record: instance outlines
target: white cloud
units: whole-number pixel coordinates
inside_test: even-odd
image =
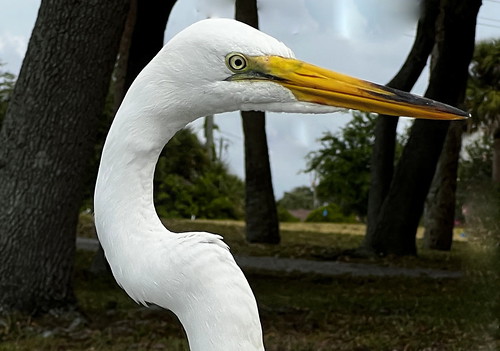
[[[40,0],[24,0],[20,1],[0,0],[0,7],[3,11],[0,11],[0,61],[5,63],[4,69],[17,75],[21,66],[22,61],[24,57],[31,32],[35,22],[38,9],[40,4]]]
[[[5,70],[9,71],[16,74],[18,73],[20,66],[26,52],[28,42],[28,38],[21,35],[18,35],[7,32],[2,32],[0,35],[0,61],[6,64]]]

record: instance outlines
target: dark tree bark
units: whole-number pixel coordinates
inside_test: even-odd
[[[437,250],[450,250],[452,245],[455,214],[455,198],[457,183],[458,160],[461,147],[462,135],[465,127],[463,121],[455,121],[450,124],[443,148],[426,202],[425,230],[424,235],[424,247]]]
[[[130,48],[131,47],[132,35],[135,26],[137,14],[137,0],[130,0],[130,6],[121,39],[116,63],[113,75],[114,83],[112,92],[113,96],[113,108],[112,115],[114,116],[119,108],[124,97],[127,89],[125,88],[126,84],[126,79]],[[110,123],[106,129],[106,133],[109,129]]]
[[[398,122],[398,117],[381,115],[377,120],[375,131],[376,137],[371,160],[371,181],[368,205],[367,230],[364,246],[370,247],[380,209],[387,194],[392,180],[394,169],[394,162],[396,139],[396,130]],[[398,73],[387,85],[394,88],[406,91],[410,91],[414,85],[426,65],[428,57],[430,54],[434,45],[435,33],[435,24],[439,11],[439,0],[427,0],[422,4],[421,11],[421,15],[418,23],[415,41],[409,54],[405,62]]]
[[[71,278],[75,246],[75,234],[87,163],[93,151],[97,118],[102,112],[124,22],[128,8],[128,0],[99,1],[91,0],[83,2],[77,1],[43,0],[0,136],[0,253],[0,310],[21,310],[32,313],[70,304],[74,301]]]
[[[379,254],[414,255],[416,251],[415,235],[422,212],[425,199],[431,183],[448,128],[449,122],[439,121],[416,120],[411,131],[410,137],[397,167],[387,196],[381,208],[373,235],[369,244],[369,248]],[[429,86],[425,96],[453,105],[457,105],[464,93],[467,80],[468,67],[473,53],[477,13],[481,4],[481,0],[441,0],[440,11],[437,30],[435,63],[432,68]]]
[[[245,195],[246,239],[250,242],[269,243],[276,244],[280,242],[279,225],[275,200],[274,196],[265,127],[265,113],[256,111],[241,112],[245,142],[245,182],[246,186]],[[235,18],[258,29],[258,13],[256,0],[236,0],[236,11]]]
[[[152,1],[141,1],[137,0],[137,11],[134,29],[132,33],[130,49],[128,57],[124,91],[126,92],[136,77],[140,72],[158,52],[164,46],[164,34],[169,15],[176,1],[174,0]]]
[[[267,142],[265,131],[265,119],[262,112],[252,111],[242,112],[243,125],[243,129],[245,137],[245,165],[246,169],[245,190],[245,205],[246,235],[247,241],[252,242],[275,244],[280,243],[279,225],[271,178],[271,174]]]
[[[114,100],[115,112],[117,111],[128,89],[136,77],[140,72],[153,58],[161,49],[164,44],[164,35],[168,19],[176,0],[162,1],[147,1],[131,0],[130,7],[124,31],[122,35],[118,60],[115,72],[117,76],[114,92]],[[104,256],[104,251],[100,245],[92,264],[91,271],[97,274],[106,273],[110,273],[109,267]]]

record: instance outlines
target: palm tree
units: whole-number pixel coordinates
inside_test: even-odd
[[[250,242],[276,244],[280,242],[279,222],[273,188],[265,124],[265,113],[260,111],[241,111],[245,142],[245,205],[246,239]],[[235,19],[252,26],[258,29],[258,12],[256,0],[236,0],[235,5]]]
[[[492,180],[496,183],[500,183],[500,38],[486,41],[479,42],[476,46],[470,69],[470,76],[467,91],[466,104],[472,116],[470,120],[469,127],[469,132],[481,131],[490,135],[493,137],[493,155]]]

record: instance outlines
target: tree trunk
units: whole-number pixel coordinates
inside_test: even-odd
[[[131,42],[132,33],[135,25],[137,10],[137,0],[130,0],[128,16],[127,16],[121,39],[113,76],[114,83],[112,87],[113,108],[110,117],[115,115],[126,93],[125,86],[125,81],[127,70],[128,58]],[[107,276],[112,277],[111,269],[105,257],[104,251],[100,243],[91,263],[89,270],[93,275]],[[113,119],[109,118],[105,121],[103,118],[100,122],[99,129],[103,134],[99,133],[97,145],[103,146],[106,136]],[[91,189],[92,193],[91,198],[93,198],[93,192],[99,164],[99,158],[96,157],[95,168],[95,175],[92,179]]]
[[[114,92],[114,112],[116,113],[128,89],[136,77],[140,72],[153,58],[161,49],[164,44],[164,34],[169,16],[175,2],[175,0],[165,1],[145,1],[131,0],[129,13],[127,19],[124,31],[122,35],[118,60],[115,72],[117,76]],[[104,255],[104,251],[99,244],[99,248],[94,257],[91,268],[91,271],[96,274],[109,274],[111,272]]]
[[[252,111],[242,112],[243,125],[243,129],[245,137],[245,165],[246,169],[245,196],[246,241],[252,242],[276,244],[280,243],[279,225],[271,178],[271,174],[265,130],[265,119],[262,112]]]
[[[93,0],[84,1],[43,0],[0,136],[0,253],[0,310],[21,310],[32,313],[70,304],[74,301],[71,278],[75,247],[75,234],[87,163],[94,149],[94,137],[97,119],[102,112],[128,7],[128,0],[99,1]]]
[[[410,137],[399,162],[387,196],[381,208],[373,235],[369,244],[370,249],[380,254],[412,255],[416,254],[415,235],[422,212],[425,199],[431,183],[448,128],[449,122],[439,121],[416,120],[411,131]],[[481,4],[480,0],[461,1],[457,0],[441,0],[440,13],[436,33],[436,64],[432,67],[429,87],[425,96],[456,106],[464,95],[467,79],[468,68],[473,52],[477,13]]]
[[[372,153],[371,164],[371,181],[368,205],[367,232],[363,246],[367,248],[371,246],[372,239],[380,209],[387,194],[393,177],[396,134],[396,130],[398,122],[398,117],[381,115],[377,120],[375,131],[376,138]],[[421,16],[417,28],[416,37],[412,48],[405,62],[400,70],[397,74],[387,85],[400,90],[410,91],[427,63],[427,59],[431,52],[434,45],[435,31],[435,24],[439,11],[439,0],[426,0],[423,4],[421,10]]]
[[[241,112],[245,142],[245,195],[246,238],[248,242],[271,243],[276,244],[280,242],[279,225],[275,200],[274,196],[265,127],[265,113],[256,111]],[[236,11],[235,18],[258,29],[258,13],[256,0],[236,0]]]
[[[207,152],[209,160],[212,163],[217,159],[217,155],[215,154],[214,141],[214,115],[207,115],[209,116],[205,116],[204,125],[204,133],[206,141],[205,144],[205,148]]]
[[[127,67],[124,91],[126,92],[136,77],[158,52],[164,46],[164,34],[167,22],[171,11],[176,1],[174,0],[165,0],[161,1],[137,1],[137,11],[135,24],[131,39],[130,50],[128,54]]]
[[[424,235],[424,247],[431,249],[449,251],[452,245],[455,214],[455,198],[457,183],[458,160],[461,147],[462,136],[464,127],[464,122],[460,121],[454,121],[450,125],[432,184],[426,202],[425,230]]]
[[[112,116],[114,116],[118,110],[125,95],[127,89],[125,88],[126,84],[126,79],[130,48],[131,46],[132,35],[135,26],[137,15],[137,4],[138,0],[130,0],[130,6],[128,15],[125,24],[120,43],[118,55],[113,75],[114,83],[112,94],[113,94],[113,105]],[[107,132],[111,124],[110,120],[105,132]]]

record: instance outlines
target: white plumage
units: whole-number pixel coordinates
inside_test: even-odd
[[[173,233],[165,228],[156,214],[153,202],[153,173],[160,152],[171,137],[188,123],[201,116],[241,109],[265,110],[285,112],[323,113],[338,110],[335,106],[359,108],[360,104],[344,103],[352,94],[337,100],[328,95],[333,88],[322,89],[315,82],[331,82],[331,77],[313,77],[309,74],[299,74],[297,85],[307,85],[304,79],[315,79],[306,92],[289,85],[295,80],[287,75],[313,66],[301,66],[301,62],[293,59],[292,51],[277,40],[241,23],[226,19],[213,19],[199,22],[187,28],[171,40],[139,75],[128,91],[111,127],[104,147],[95,190],[95,220],[99,239],[117,282],[137,303],[152,303],[171,310],[177,315],[186,331],[191,351],[249,351],[264,350],[262,334],[256,302],[248,283],[220,236],[208,233]],[[283,63],[293,66],[290,72],[275,71]],[[369,85],[379,95],[385,92],[385,88]],[[227,60],[236,60],[234,65]]]

